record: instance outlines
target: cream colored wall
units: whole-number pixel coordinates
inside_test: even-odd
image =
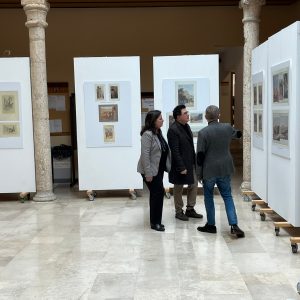
[[[176,55],[222,53],[221,49],[232,49],[243,46],[242,9],[232,7],[202,7],[170,8],[125,8],[103,9],[50,9],[47,19],[49,25],[46,32],[47,65],[48,81],[63,82],[69,82],[70,92],[74,91],[73,57],[84,56],[129,56],[136,55],[141,57],[141,79],[142,91],[153,91],[152,57],[160,55]],[[22,9],[1,9],[0,14],[0,55],[5,50],[11,50],[13,56],[29,56],[28,31],[24,24],[26,20],[25,15]],[[261,21],[261,41],[298,19],[300,15],[300,3],[289,6],[263,6]],[[237,54],[235,50],[228,51],[222,59],[221,72],[236,72],[237,80],[236,93],[236,122],[238,127],[242,129],[242,50]],[[222,64],[227,66],[222,69]]]

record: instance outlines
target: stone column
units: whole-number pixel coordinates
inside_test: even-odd
[[[32,94],[33,123],[34,133],[35,157],[36,179],[36,186],[37,192],[33,199],[35,201],[51,201],[57,198],[53,192],[52,178],[51,155],[49,120],[48,103],[46,65],[45,42],[45,28],[47,27],[46,16],[49,9],[49,5],[46,0],[22,0],[21,2],[27,17],[26,27],[29,29],[30,51],[31,76]]]
[[[243,182],[241,186],[242,189],[251,189],[251,72],[252,54],[252,50],[259,45],[259,27],[261,6],[265,4],[265,0],[240,0],[240,6],[243,10],[243,19],[242,21],[244,25],[244,61],[243,84]]]

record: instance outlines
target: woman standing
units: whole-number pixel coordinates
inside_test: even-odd
[[[171,167],[170,151],[168,145],[163,136],[160,128],[162,127],[164,121],[161,114],[161,111],[157,110],[153,110],[148,112],[145,119],[145,125],[142,129],[141,134],[141,155],[138,164],[137,170],[142,176],[150,192],[150,197],[149,201],[150,209],[150,218],[151,228],[158,231],[165,231],[165,226],[161,224],[163,205],[164,192],[163,179],[164,171],[169,172]]]

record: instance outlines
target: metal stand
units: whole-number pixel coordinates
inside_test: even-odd
[[[20,202],[23,203],[26,201],[24,200],[30,200],[30,193],[28,192],[21,192],[19,196],[20,198]]]
[[[133,189],[129,189],[129,196],[132,200],[136,200],[137,198],[137,194],[135,190]]]
[[[87,190],[86,194],[87,194],[89,201],[94,201],[96,196],[97,195],[95,191],[91,190]]]

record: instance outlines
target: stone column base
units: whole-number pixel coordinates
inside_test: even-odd
[[[35,196],[33,197],[33,201],[40,202],[47,202],[52,201],[56,199],[56,195],[52,192],[37,192]]]

